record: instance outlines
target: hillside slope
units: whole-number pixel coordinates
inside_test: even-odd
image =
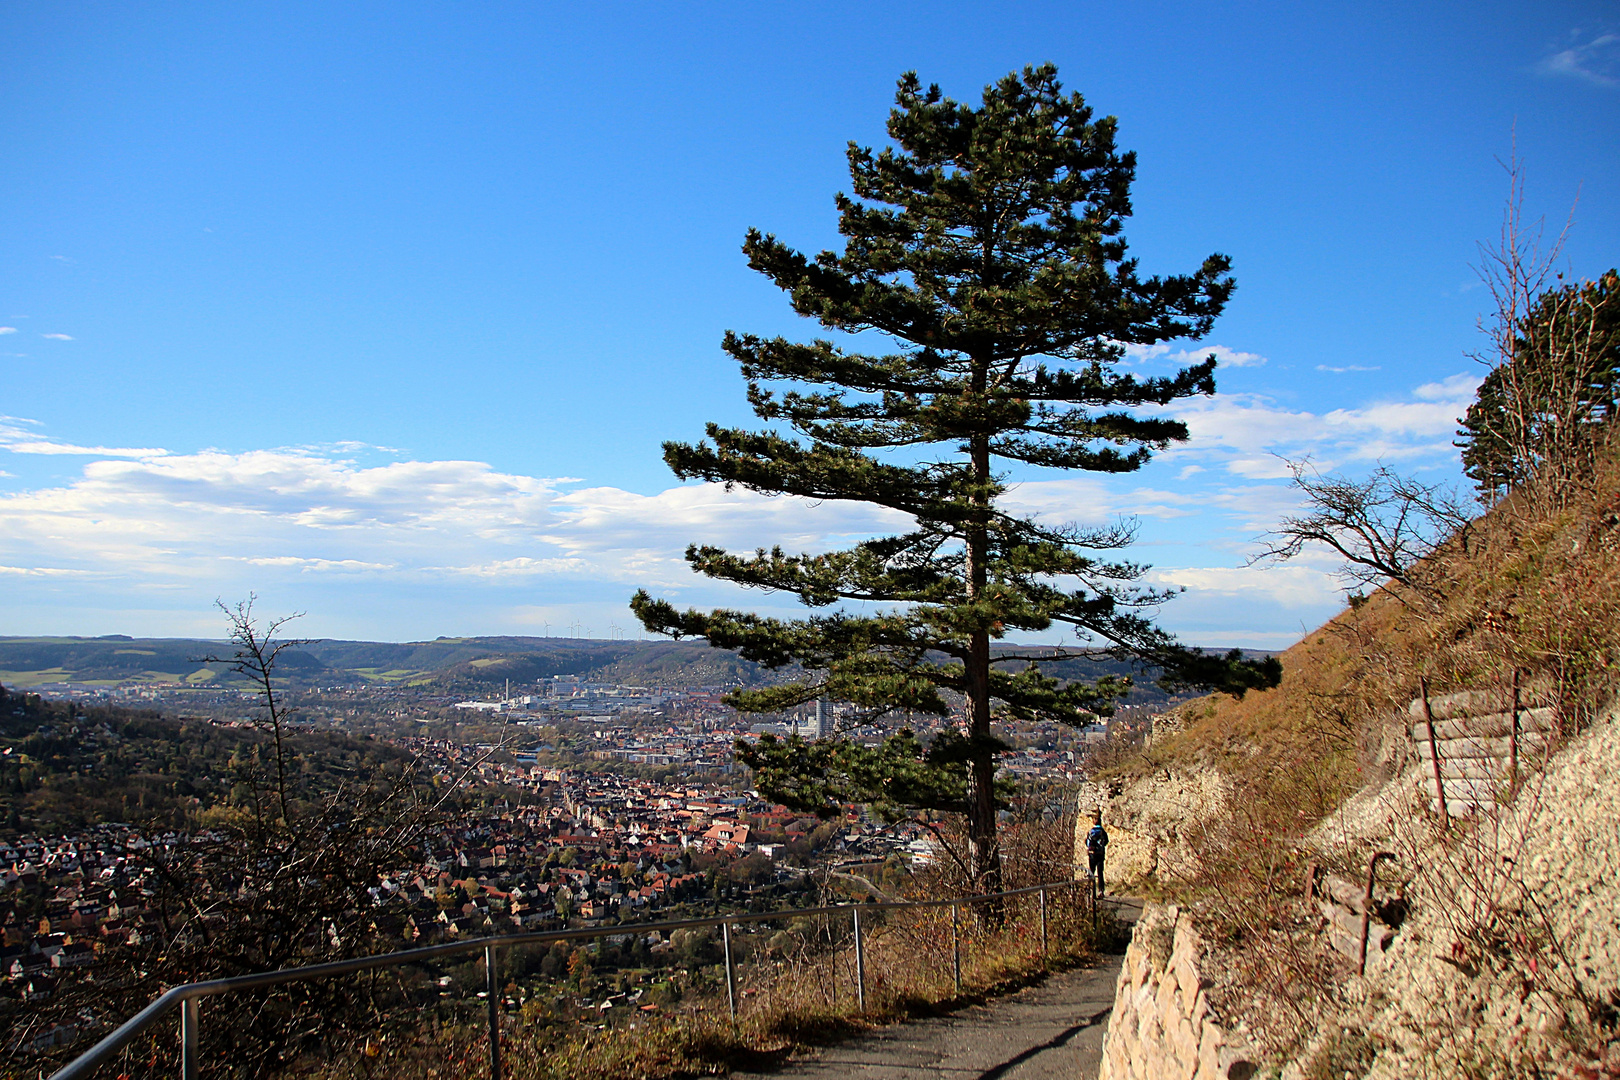
[[[0,686],[0,838],[26,833],[66,833],[114,821],[160,828],[196,827],[214,807],[247,805],[256,789],[268,787],[273,770],[273,742],[270,733],[255,728],[223,726],[196,719],[175,719],[148,711],[47,701]],[[285,743],[296,766],[291,786],[294,799],[315,798],[357,778],[388,783],[412,764],[409,753],[373,739],[355,739],[338,732],[301,730],[288,735]]]
[[[1500,505],[1457,538],[1426,568],[1435,585],[1433,598],[1379,592],[1283,652],[1284,681],[1271,691],[1191,702],[1166,719],[1149,746],[1100,771],[1090,792],[1115,837],[1112,871],[1142,893],[1176,900],[1193,914],[1212,953],[1203,968],[1217,973],[1208,1006],[1245,1031],[1285,1077],[1620,1076],[1620,961],[1611,884],[1620,878],[1620,842],[1613,805],[1620,740],[1609,717],[1620,664],[1620,468],[1610,461],[1590,489],[1551,508],[1522,500]],[[1485,808],[1448,826],[1430,808],[1433,775],[1413,737],[1409,705],[1426,684],[1434,695],[1468,689],[1506,695],[1516,673],[1524,695],[1552,703],[1555,755],[1524,758],[1519,788],[1483,782]],[[1331,943],[1333,905],[1306,898],[1306,872],[1361,883],[1375,851],[1395,853],[1377,873],[1395,931],[1387,954],[1375,943],[1366,978]]]

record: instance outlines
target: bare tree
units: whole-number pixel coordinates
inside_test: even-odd
[[[1591,477],[1596,454],[1605,439],[1615,406],[1616,353],[1620,350],[1620,290],[1613,270],[1595,282],[1569,283],[1557,269],[1574,215],[1549,243],[1541,220],[1526,222],[1523,209],[1523,161],[1512,155],[1503,165],[1510,177],[1509,195],[1497,241],[1480,245],[1481,258],[1476,270],[1491,295],[1493,309],[1480,323],[1489,345],[1473,357],[1490,369],[1458,432],[1465,468],[1489,502],[1514,489],[1534,492],[1533,502],[1543,507],[1558,508]]]
[[[100,963],[52,998],[42,1017],[121,1019],[176,984],[392,951],[401,946],[404,911],[394,912],[379,885],[386,874],[418,866],[432,836],[452,819],[455,798],[476,762],[449,784],[436,785],[425,762],[396,751],[379,750],[370,770],[334,784],[322,782],[320,771],[303,768],[327,744],[317,735],[292,729],[275,673],[278,657],[305,642],[278,636],[293,616],[257,623],[251,598],[233,607],[220,603],[230,626],[233,655],[200,660],[225,663],[254,682],[264,715],[261,725],[273,763],[263,770],[249,768],[254,803],[247,813],[225,804],[214,809],[197,832],[131,854],[128,893],[143,893],[142,933],[107,949]],[[384,1013],[409,1001],[403,974],[392,971],[351,978],[292,983],[266,991],[229,994],[211,1000],[201,1042],[213,1075],[258,1079],[375,1031]],[[156,1075],[175,1064],[173,1036],[158,1036],[125,1050],[124,1072]]]
[[[211,654],[195,659],[196,663],[225,663],[232,672],[246,677],[253,683],[265,710],[264,726],[271,732],[274,740],[277,773],[275,791],[282,823],[291,823],[286,774],[287,758],[284,736],[285,707],[277,695],[274,679],[275,668],[282,651],[316,643],[311,639],[277,639],[281,629],[290,622],[303,616],[301,612],[271,620],[262,627],[255,623],[252,611],[257,596],[251,593],[246,601],[239,601],[233,608],[220,599],[215,604],[225,615],[231,631],[229,641],[236,648],[228,659]],[[256,806],[263,826],[262,809]]]
[[[1381,465],[1364,481],[1318,472],[1308,459],[1286,462],[1296,488],[1304,494],[1308,507],[1302,515],[1286,517],[1262,538],[1267,546],[1248,560],[1248,565],[1289,561],[1315,545],[1329,549],[1343,561],[1336,575],[1347,590],[1393,586],[1389,592],[1410,608],[1414,599],[1431,608],[1441,599],[1442,586],[1429,561],[1439,548],[1455,537],[1466,551],[1473,514],[1450,487],[1426,485]]]

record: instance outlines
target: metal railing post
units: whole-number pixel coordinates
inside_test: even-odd
[[[1039,907],[1041,952],[1044,960],[1048,955],[1048,930],[1047,907],[1047,895],[1046,890],[1043,886],[1039,893]]]
[[[832,916],[829,914],[824,917],[829,952],[831,957],[832,969],[829,981],[830,993],[830,1003],[836,1008],[837,1000],[838,966],[837,962],[838,954],[832,926]]]
[[[864,964],[864,954],[861,927],[860,905],[853,906],[853,919],[855,954],[857,999],[858,1010],[864,1013],[866,1009],[864,978],[865,973]]]
[[[1094,878],[1088,878],[1087,892],[1087,901],[1093,927],[1094,939],[1100,932],[1100,913],[1097,892]]]
[[[200,1061],[200,998],[188,998],[181,1003],[181,1050],[182,1054],[181,1069],[182,1080],[196,1080]]]
[[[959,995],[962,990],[962,982],[959,921],[960,905],[953,903],[951,907],[951,936],[953,959],[953,973],[955,992]]]
[[[500,1007],[497,960],[497,947],[493,942],[485,946],[487,1011],[490,1047],[490,1080],[502,1080],[502,1068],[500,1034]]]
[[[721,925],[726,975],[726,981],[730,1018],[734,1024],[737,1018],[737,1012],[735,988],[735,973],[729,921],[722,921]]]

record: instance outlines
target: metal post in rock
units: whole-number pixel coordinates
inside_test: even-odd
[[[1358,964],[1361,974],[1365,975],[1377,866],[1382,860],[1396,860],[1396,855],[1391,852],[1375,852],[1371,857],[1369,862],[1363,899],[1360,927]]]
[[[853,926],[855,953],[857,1001],[858,1010],[864,1013],[866,1008],[864,980],[864,953],[861,923],[860,906],[856,905],[852,907],[853,917]]]
[[[181,1047],[182,1053],[181,1072],[182,1080],[196,1080],[198,1072],[200,1053],[199,1043],[200,1037],[200,998],[188,998],[182,1003],[181,1014]]]
[[[493,943],[486,945],[484,958],[486,973],[487,1015],[490,1045],[490,1080],[502,1080],[502,1068],[500,1034],[500,1015],[501,1007],[499,994],[497,946]]]
[[[737,1018],[736,993],[735,988],[735,971],[731,941],[730,922],[722,921],[721,925],[724,956],[726,972],[726,980],[730,1018],[734,1024]]]

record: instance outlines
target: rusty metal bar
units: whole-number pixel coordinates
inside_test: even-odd
[[[1374,852],[1369,861],[1363,903],[1360,934],[1358,970],[1365,974],[1376,869],[1380,861],[1387,859],[1392,860],[1396,858],[1392,852]]]
[[[1428,679],[1425,677],[1420,680],[1423,710],[1431,754],[1431,761],[1441,817],[1442,828],[1449,831],[1450,823],[1449,809],[1442,776],[1442,765],[1435,732],[1435,723],[1430,704]]]

